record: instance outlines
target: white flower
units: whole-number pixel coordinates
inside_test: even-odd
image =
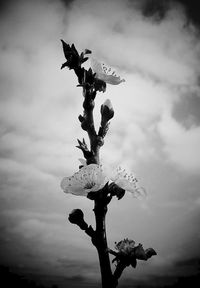
[[[88,192],[92,191],[94,192],[99,190],[103,188],[108,181],[108,179],[103,171],[102,166],[100,165],[95,164],[91,164],[81,168],[80,170],[70,177],[64,177],[62,181],[61,182],[61,187],[65,193],[69,193],[81,196],[87,196]]]
[[[106,65],[99,62],[94,58],[92,57],[90,58],[91,62],[91,67],[94,73],[96,73],[96,78],[97,78],[109,84],[116,85],[120,84],[120,83],[125,81],[125,80],[120,78],[120,76],[117,76],[115,72],[110,68],[106,67]]]
[[[127,172],[126,169],[125,169],[120,166],[119,166],[111,173],[110,180],[111,180],[120,187],[127,191],[131,192],[133,196],[137,198],[141,197],[146,196],[146,192],[144,188],[138,185],[138,181],[134,174]]]
[[[123,189],[132,193],[134,197],[138,198],[145,195],[146,197],[146,193],[144,189],[138,185],[138,182],[134,175],[126,172],[126,170],[121,168],[120,166],[115,169],[110,173],[108,169],[104,168],[100,165],[95,164],[85,165],[84,159],[79,159],[84,166],[80,170],[70,177],[64,177],[61,183],[61,187],[64,192],[73,194],[81,196],[87,196],[88,192],[94,192],[99,190],[103,188],[107,182],[112,181],[116,184]]]
[[[109,121],[109,120],[113,118],[114,114],[114,110],[111,102],[110,99],[107,99],[101,106],[101,110],[102,120],[104,124]]]
[[[114,110],[111,102],[110,99],[109,99],[105,100],[105,102],[103,104],[103,106],[107,106],[109,110]]]

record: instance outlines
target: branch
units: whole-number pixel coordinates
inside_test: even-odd
[[[94,155],[89,150],[85,141],[83,137],[83,141],[81,142],[78,138],[77,140],[79,144],[80,145],[75,146],[79,149],[82,150],[83,154],[85,158],[85,159],[89,159]]]
[[[62,42],[64,53],[67,61],[63,64],[61,68],[67,67],[74,70],[78,78],[78,87],[82,87],[84,100],[83,103],[83,115],[79,115],[79,119],[82,129],[87,132],[90,142],[90,151],[88,148],[83,138],[82,143],[79,139],[77,148],[81,149],[86,160],[87,165],[94,163],[95,164],[99,164],[99,152],[100,148],[104,143],[103,139],[105,136],[108,129],[108,121],[114,116],[114,110],[111,117],[106,114],[110,112],[107,104],[100,108],[102,117],[101,124],[98,134],[96,133],[93,116],[93,111],[95,104],[95,99],[97,91],[101,91],[105,92],[106,88],[106,83],[103,81],[95,78],[95,73],[93,73],[91,67],[88,71],[81,67],[81,64],[87,60],[84,56],[87,53],[79,55],[74,45],[72,43],[71,47],[62,40]],[[75,218],[73,211],[69,217],[69,222],[76,224],[90,236],[94,245],[98,251],[102,280],[102,288],[112,288],[116,287],[112,273],[109,256],[107,243],[105,222],[105,218],[107,211],[107,205],[111,199],[108,195],[108,188],[103,189],[96,194],[100,196],[94,199],[94,209],[96,224],[96,230],[94,231],[92,227],[87,225],[83,218],[83,213],[80,209],[76,209]],[[76,219],[78,214],[78,220]]]
[[[91,67],[87,70],[80,66],[88,59],[85,55],[91,53],[91,51],[87,49],[79,55],[74,45],[75,44],[69,45],[62,40],[61,40],[63,47],[64,54],[67,61],[61,65],[61,69],[68,66],[69,69],[73,69],[78,78],[79,85],[76,86],[83,88],[83,94],[84,98],[83,107],[84,108],[83,115],[79,115],[79,121],[81,122],[81,126],[83,130],[87,131],[89,137],[90,143],[90,154],[86,153],[84,156],[86,160],[87,164],[96,163],[94,164],[99,164],[99,150],[103,143],[103,138],[101,135],[97,135],[96,131],[95,131],[93,115],[93,110],[95,105],[94,100],[96,96],[97,91],[101,91],[105,92],[106,86],[105,82],[96,78],[95,77],[95,73],[93,73]],[[84,152],[84,151],[81,147],[77,147],[80,149]]]

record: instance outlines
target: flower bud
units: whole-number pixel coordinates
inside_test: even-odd
[[[80,222],[81,223],[84,219],[84,215],[81,209],[74,209],[69,215],[68,220],[73,224],[77,224],[78,226]]]
[[[111,102],[108,98],[101,106],[101,110],[102,120],[104,123],[108,122],[112,117],[113,119],[114,114],[114,110]]]

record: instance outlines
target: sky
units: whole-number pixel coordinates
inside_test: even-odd
[[[100,123],[100,105],[107,99],[111,100],[115,112],[100,156],[102,161],[111,167],[121,164],[136,174],[138,179],[147,192],[147,198],[143,200],[134,199],[128,192],[120,201],[113,199],[109,206],[107,217],[107,234],[109,247],[113,250],[115,241],[119,241],[127,237],[143,244],[145,248],[153,247],[159,254],[146,262],[140,261],[136,269],[128,267],[120,278],[119,287],[162,287],[166,285],[173,287],[183,279],[196,279],[199,270],[200,244],[199,222],[200,218],[200,159],[199,155],[200,137],[200,39],[199,35],[200,22],[195,7],[185,1],[78,0],[68,1],[38,0],[1,1],[0,34],[1,38],[0,51],[0,218],[0,265],[8,267],[20,275],[32,277],[48,286],[56,283],[60,287],[100,287],[100,274],[97,254],[88,236],[67,220],[68,215],[75,207],[83,210],[86,221],[94,226],[93,202],[87,198],[62,193],[60,186],[60,182],[64,176],[69,176],[78,170],[81,151],[76,148],[78,138],[88,140],[87,136],[80,126],[77,116],[83,112],[82,104],[83,100],[81,88],[77,88],[77,80],[72,70],[60,69],[61,65],[65,62],[60,39],[70,44],[74,43],[79,53],[86,48],[91,50],[93,56],[110,66],[126,81],[118,85],[108,85],[105,93],[98,93],[94,112],[96,128]]]

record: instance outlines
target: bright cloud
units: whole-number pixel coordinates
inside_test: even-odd
[[[169,157],[169,160],[175,163],[182,168],[190,171],[199,173],[200,161],[197,155],[199,150],[200,140],[200,127],[193,127],[190,129],[185,128],[174,119],[170,116],[164,115],[162,120],[159,124],[159,130],[162,137],[165,143],[163,148]]]

